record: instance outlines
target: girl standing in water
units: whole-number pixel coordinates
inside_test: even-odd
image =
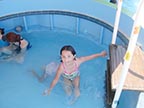
[[[74,94],[76,98],[80,96],[80,92],[79,87],[80,76],[79,67],[81,64],[82,63],[86,61],[91,60],[98,57],[102,57],[106,56],[106,52],[104,51],[100,52],[102,53],[93,54],[91,55],[78,58],[76,57],[76,53],[75,49],[71,46],[69,45],[67,45],[63,47],[62,48],[60,51],[61,58],[61,62],[57,70],[55,77],[52,82],[49,88],[44,91],[44,95],[50,94],[50,93],[55,85],[56,85],[61,75],[63,76],[65,86],[64,87],[65,90],[68,96],[70,96],[72,94],[72,90],[71,88],[73,85],[74,90]]]

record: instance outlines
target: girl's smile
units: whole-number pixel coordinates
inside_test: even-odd
[[[69,63],[74,60],[75,56],[69,51],[64,50],[63,52],[62,50],[62,56],[61,54],[62,62],[70,64]]]

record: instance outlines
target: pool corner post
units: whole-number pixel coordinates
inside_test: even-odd
[[[112,40],[112,44],[115,44],[116,40],[117,34],[119,23],[121,13],[122,5],[123,1],[122,0],[118,0],[117,11],[116,12],[115,21],[113,33]]]
[[[136,13],[136,18],[135,18],[131,34],[127,50],[124,58],[124,62],[122,66],[121,74],[119,83],[115,93],[114,98],[112,104],[112,108],[116,108],[119,101],[120,96],[123,88],[124,82],[126,78],[127,74],[132,58],[133,54],[136,44],[138,36],[139,35],[141,22],[144,18],[144,13],[143,15],[144,7],[143,9],[144,5],[144,0],[141,0],[137,10]]]

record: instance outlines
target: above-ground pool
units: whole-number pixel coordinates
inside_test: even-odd
[[[3,108],[60,108],[104,108],[106,103],[105,98],[106,93],[105,92],[105,79],[106,61],[107,57],[101,58],[97,58],[93,60],[86,62],[80,66],[80,86],[81,96],[71,105],[69,104],[70,98],[66,96],[62,87],[62,81],[60,80],[53,90],[49,96],[43,96],[42,94],[45,89],[49,87],[49,85],[53,78],[53,76],[49,76],[44,82],[39,82],[37,78],[31,73],[31,70],[35,70],[38,75],[42,75],[41,67],[52,62],[60,63],[60,56],[59,52],[62,46],[67,45],[72,45],[75,49],[77,53],[77,57],[89,55],[94,53],[98,53],[103,50],[106,50],[106,47],[97,44],[81,36],[76,36],[72,33],[57,31],[52,31],[46,30],[48,31],[35,31],[27,33],[22,33],[23,37],[28,39],[32,45],[25,55],[25,59],[24,59],[23,63],[18,63],[15,61],[1,61],[0,64],[1,69],[0,80],[1,78],[0,85],[0,107]]]
[[[26,53],[23,62],[15,60],[7,61],[0,61],[0,108],[67,108],[106,108],[106,87],[105,74],[107,69],[106,64],[107,59],[109,59],[109,54],[104,58],[99,58],[86,62],[80,66],[80,73],[80,86],[81,96],[71,105],[68,103],[71,101],[71,97],[66,96],[62,87],[62,80],[60,80],[51,93],[50,96],[43,96],[42,94],[45,89],[48,88],[54,76],[54,74],[50,76],[43,82],[39,82],[36,76],[32,72],[33,69],[40,77],[43,72],[41,68],[45,65],[54,62],[60,63],[60,56],[59,52],[62,46],[67,45],[71,45],[75,48],[77,53],[77,57],[91,54],[101,52],[99,51],[105,50],[108,52],[112,37],[116,9],[111,7],[111,3],[109,6],[101,4],[104,0],[86,0],[82,2],[77,0],[67,1],[66,0],[56,1],[44,0],[43,2],[39,0],[36,2],[34,0],[30,0],[29,2],[23,0],[21,1],[17,0],[11,3],[6,0],[1,0],[0,23],[0,27],[5,28],[6,33],[12,31],[22,35],[25,38],[30,41],[32,46]],[[121,15],[119,29],[117,36],[116,43],[118,45],[127,45],[133,23],[133,19],[122,13]],[[140,92],[130,91],[123,91],[119,101],[118,108],[134,108],[136,107],[139,95]],[[142,28],[138,41],[143,49],[143,37],[144,31]],[[16,31],[18,27],[23,28],[19,31]],[[107,0],[106,0],[105,4],[108,4]],[[35,2],[35,5],[31,5],[34,3]],[[2,46],[0,42],[0,47]]]

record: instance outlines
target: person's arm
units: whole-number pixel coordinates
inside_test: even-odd
[[[58,68],[57,72],[54,79],[53,80],[50,86],[43,94],[43,95],[47,95],[48,94],[49,95],[51,91],[57,83],[61,75],[62,71],[62,67],[61,64]]]
[[[28,43],[28,41],[24,39],[22,40],[21,41],[20,47],[22,48],[22,49],[27,47]]]
[[[106,51],[102,51],[101,53],[98,53],[87,56],[81,57],[79,58],[79,62],[82,63],[86,61],[94,59],[98,57],[103,57],[107,55]]]
[[[2,36],[3,36],[0,32],[0,40],[2,40]]]

